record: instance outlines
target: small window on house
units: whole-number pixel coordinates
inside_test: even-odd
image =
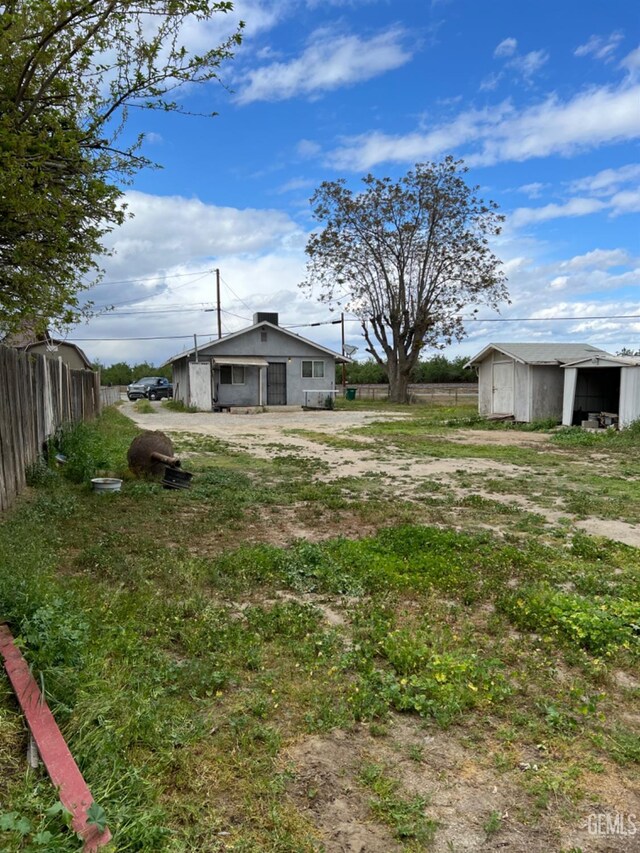
[[[244,366],[229,365],[225,365],[220,367],[220,383],[224,385],[240,385],[245,384],[245,370]]]
[[[265,331],[261,331],[260,336],[261,343],[262,342],[267,342],[267,332]]]
[[[308,361],[302,360],[302,378],[324,378],[324,368],[325,366],[324,361]]]

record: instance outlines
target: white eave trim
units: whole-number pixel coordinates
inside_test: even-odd
[[[246,357],[238,356],[221,356],[219,357],[214,357],[210,360],[213,366],[245,366],[268,367],[268,362],[265,358],[250,356]]]

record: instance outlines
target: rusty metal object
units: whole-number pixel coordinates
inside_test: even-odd
[[[129,448],[127,457],[130,470],[137,476],[163,476],[167,465],[171,467],[179,467],[181,461],[175,456],[171,440],[161,431],[144,431],[134,439]]]

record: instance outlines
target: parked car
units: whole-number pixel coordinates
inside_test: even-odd
[[[172,387],[168,380],[162,377],[156,376],[151,377],[144,377],[127,386],[127,395],[129,400],[135,400],[144,398],[148,396],[148,391],[150,388],[157,389],[161,387],[166,388],[168,385],[171,390],[171,394],[163,394],[163,396],[172,396]],[[149,399],[156,399],[155,396]]]
[[[146,386],[147,387],[145,396],[150,400],[159,400],[164,398],[169,399],[173,397],[173,387],[171,382],[164,378],[160,378],[156,384]]]

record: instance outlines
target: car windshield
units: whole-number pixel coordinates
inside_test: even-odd
[[[151,384],[156,384],[160,377],[145,377],[137,380],[132,384],[144,385]]]

